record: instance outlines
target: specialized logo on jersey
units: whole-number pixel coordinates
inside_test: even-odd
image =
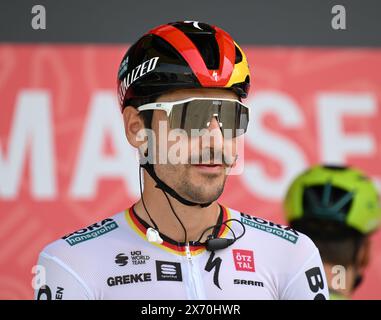
[[[215,253],[213,250],[210,255],[206,265],[205,268],[206,271],[209,272],[214,269],[213,281],[216,286],[220,289],[222,290],[219,283],[219,273],[222,261],[223,260],[219,257],[218,257],[215,259],[214,260]]]
[[[292,229],[291,227],[279,225],[272,222],[245,214],[241,213],[241,222],[249,226],[265,232],[273,234],[277,236],[295,244],[298,241],[299,235],[296,230]]]
[[[182,281],[182,279],[181,264],[176,262],[160,261],[156,261],[156,265],[157,279],[159,281]]]
[[[237,271],[244,271],[255,272],[254,257],[253,251],[249,250],[234,249],[232,250],[234,261],[235,267]]]
[[[75,232],[65,236],[62,239],[66,241],[69,245],[73,246],[85,241],[96,238],[105,234],[119,227],[113,219],[109,218],[100,222],[87,227],[88,228],[81,229]]]

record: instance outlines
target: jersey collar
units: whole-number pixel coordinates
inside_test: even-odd
[[[135,211],[134,205],[125,211],[125,217],[130,227],[141,237],[148,242],[146,238],[146,230],[151,226],[138,216]],[[149,243],[160,248],[166,251],[176,254],[184,256],[186,255],[185,250],[186,244],[183,242],[178,242],[172,239],[161,233],[160,234],[161,238],[164,240],[162,244]],[[196,255],[201,253],[206,250],[204,245],[190,241],[190,248],[192,255]],[[217,223],[230,219],[230,214],[229,209],[224,206],[220,205],[220,214],[218,218]],[[215,229],[215,233],[219,237],[225,237],[229,230],[229,229],[225,224]]]

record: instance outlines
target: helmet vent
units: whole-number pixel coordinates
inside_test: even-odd
[[[335,165],[331,165],[325,164],[327,165],[323,165],[323,168],[329,169],[330,170],[343,171],[349,168],[347,166]]]
[[[241,51],[239,50],[237,46],[235,46],[235,64],[240,63],[243,59]]]
[[[350,212],[354,194],[343,189],[335,187],[328,183],[328,184],[312,186],[305,188],[303,196],[303,211],[305,212],[305,216],[335,220],[336,221],[345,222],[347,214]]]
[[[208,24],[195,21],[189,21],[185,22],[176,22],[172,24],[172,25],[180,30],[191,40],[198,50],[204,61],[206,66],[210,70],[215,70],[219,69],[220,60],[219,47],[215,37],[215,30]]]
[[[205,63],[206,67],[210,70],[215,70],[219,69],[219,63],[220,57],[218,44],[215,38],[214,34],[206,34],[190,33],[185,34],[188,36],[197,48],[201,55]]]

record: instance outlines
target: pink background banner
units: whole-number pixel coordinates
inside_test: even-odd
[[[27,45],[1,44],[0,50],[0,299],[32,299],[32,267],[36,264],[39,251],[48,243],[64,235],[129,207],[139,196],[138,169],[135,151],[128,144],[124,136],[122,120],[116,97],[116,77],[118,65],[126,49],[122,46],[78,45]],[[251,120],[245,140],[244,174],[230,177],[220,202],[238,210],[283,223],[282,200],[288,185],[295,176],[310,165],[321,162],[353,165],[365,170],[381,187],[381,49],[343,49],[263,47],[250,46],[243,49],[247,52],[252,74],[251,96],[246,101],[252,109]],[[354,296],[358,299],[381,299],[381,232],[373,236],[371,263],[364,282]]]

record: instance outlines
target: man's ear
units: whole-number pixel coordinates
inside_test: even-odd
[[[370,237],[369,236],[365,238],[359,250],[357,257],[357,264],[361,271],[364,271],[367,267],[369,263],[370,259],[371,245]]]
[[[132,146],[137,148],[141,146],[141,145],[147,140],[143,138],[146,136],[144,122],[135,107],[127,106],[123,112],[123,116],[125,131],[126,136],[128,141]]]

